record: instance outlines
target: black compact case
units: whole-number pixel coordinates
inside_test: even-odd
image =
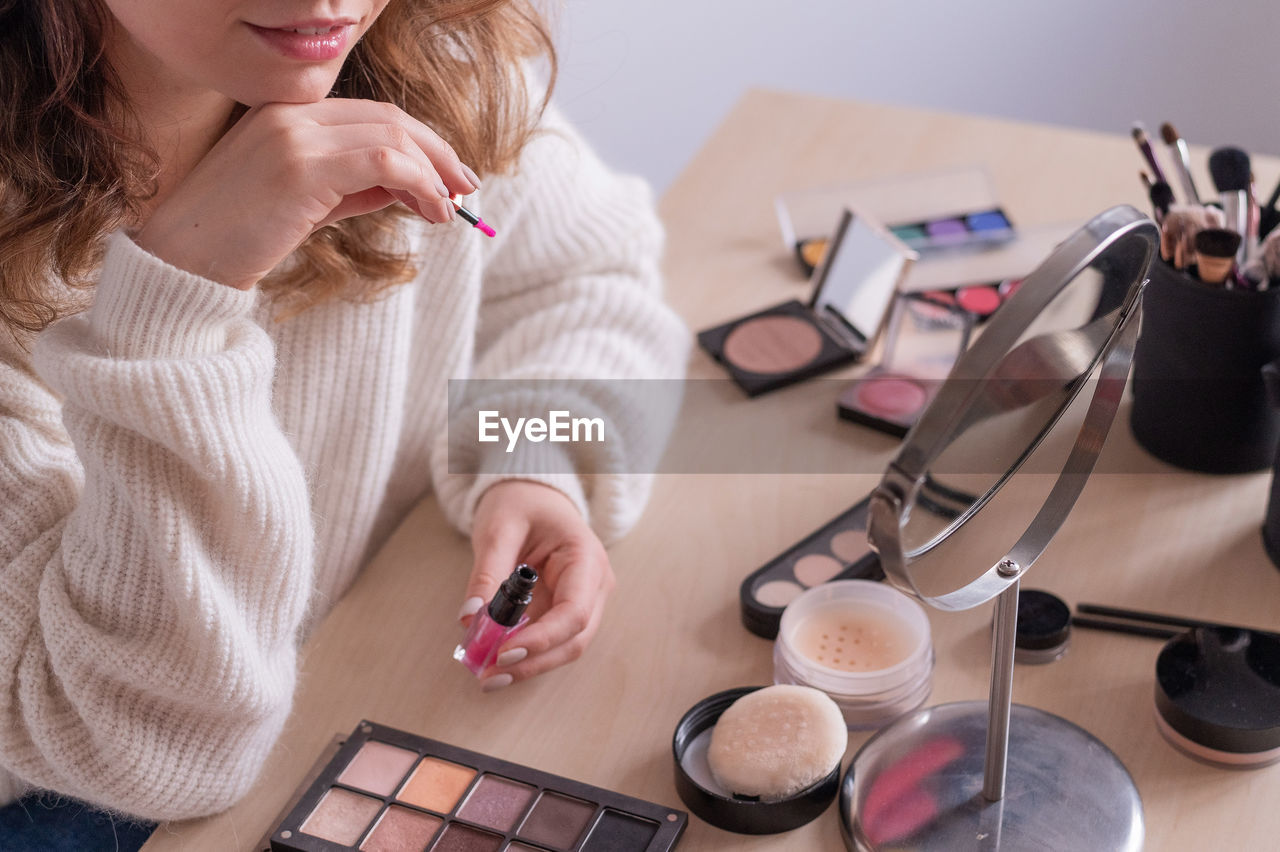
[[[751,686],[726,690],[707,697],[692,707],[680,720],[673,736],[673,752],[677,793],[694,814],[709,823],[723,829],[744,834],[773,834],[791,830],[813,821],[826,810],[837,795],[841,768],[839,762],[828,775],[790,797],[777,801],[770,801],[726,795],[710,789],[699,782],[686,763],[693,758],[693,749],[700,736],[715,726],[721,715],[738,699],[763,687]]]
[[[697,333],[697,339],[702,348],[725,367],[733,380],[752,397],[802,381],[855,361],[866,354],[883,325],[893,294],[897,291],[916,255],[884,228],[846,209],[842,214],[825,257],[815,273],[813,293],[807,304],[794,299]]]

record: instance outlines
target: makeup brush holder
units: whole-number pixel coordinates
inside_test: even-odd
[[[1142,325],[1133,360],[1131,427],[1137,442],[1157,458],[1184,469],[1210,473],[1231,474],[1264,470],[1273,464],[1280,431],[1280,409],[1268,400],[1261,367],[1280,357],[1280,288],[1258,292],[1208,286],[1156,259],[1149,270],[1150,281],[1144,293]]]
[[[1267,508],[1262,531],[1263,542],[1266,552],[1276,567],[1280,569],[1280,456],[1273,463],[1272,479]],[[1262,371],[1269,399],[1273,407],[1280,407],[1280,359],[1265,365]]]

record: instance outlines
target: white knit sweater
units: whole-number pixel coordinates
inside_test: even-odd
[[[112,235],[89,309],[40,333],[29,352],[5,341],[0,350],[0,804],[33,787],[50,789],[128,814],[161,821],[217,812],[247,792],[290,710],[299,640],[347,589],[361,567],[415,501],[432,489],[452,522],[465,531],[478,496],[502,471],[479,476],[448,473],[445,443],[448,379],[474,377],[679,377],[687,354],[686,329],[661,301],[658,269],[661,235],[644,184],[609,174],[572,130],[551,112],[512,177],[489,177],[474,207],[499,233],[492,241],[464,224],[409,224],[404,235],[420,260],[418,277],[371,304],[327,303],[280,322],[268,300],[179,271],[144,252],[123,234]],[[636,520],[648,489],[644,476],[545,477],[580,504],[606,542]]]

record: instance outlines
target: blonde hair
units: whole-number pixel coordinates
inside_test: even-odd
[[[102,52],[111,17],[95,0],[0,0],[0,165],[0,322],[12,332],[36,332],[76,306],[75,291],[91,286],[106,234],[135,220],[155,186],[158,158],[141,144],[128,116],[128,100]],[[391,102],[432,127],[480,174],[509,171],[532,132],[555,79],[555,53],[546,25],[529,0],[392,0],[350,55],[333,87],[335,96]],[[285,269],[266,278],[261,285],[291,313],[332,298],[366,300],[413,275],[412,262],[388,240],[401,213],[394,207],[327,226],[303,243]],[[533,104],[519,67],[540,57],[548,61],[550,81],[539,103]]]

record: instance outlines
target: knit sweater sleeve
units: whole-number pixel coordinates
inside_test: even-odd
[[[654,462],[674,419],[691,340],[685,325],[663,301],[660,265],[664,237],[645,182],[611,172],[553,107],[523,153],[514,176],[487,181],[480,194],[485,216],[500,231],[485,268],[471,381],[473,405],[454,405],[464,394],[451,392],[451,407],[473,411],[477,397],[494,404],[487,387],[502,401],[523,400],[525,412],[539,406],[526,404],[553,380],[559,380],[550,403],[600,418],[607,426],[604,445],[540,443],[513,454],[492,445],[464,462],[475,426],[451,420],[452,446],[434,455],[435,487],[448,516],[466,530],[476,503],[487,486],[506,478],[536,479],[561,489],[580,506],[604,541],[616,539],[637,520],[648,494]]]
[[[111,237],[90,310],[56,323],[37,337],[30,355],[12,345],[0,352],[0,764],[0,791],[45,787],[120,812],[151,819],[183,818],[223,810],[248,789],[288,713],[295,679],[296,636],[311,585],[313,540],[308,495],[300,464],[271,414],[270,393],[274,367],[271,340],[249,317],[256,297],[171,268],[118,234]]]

